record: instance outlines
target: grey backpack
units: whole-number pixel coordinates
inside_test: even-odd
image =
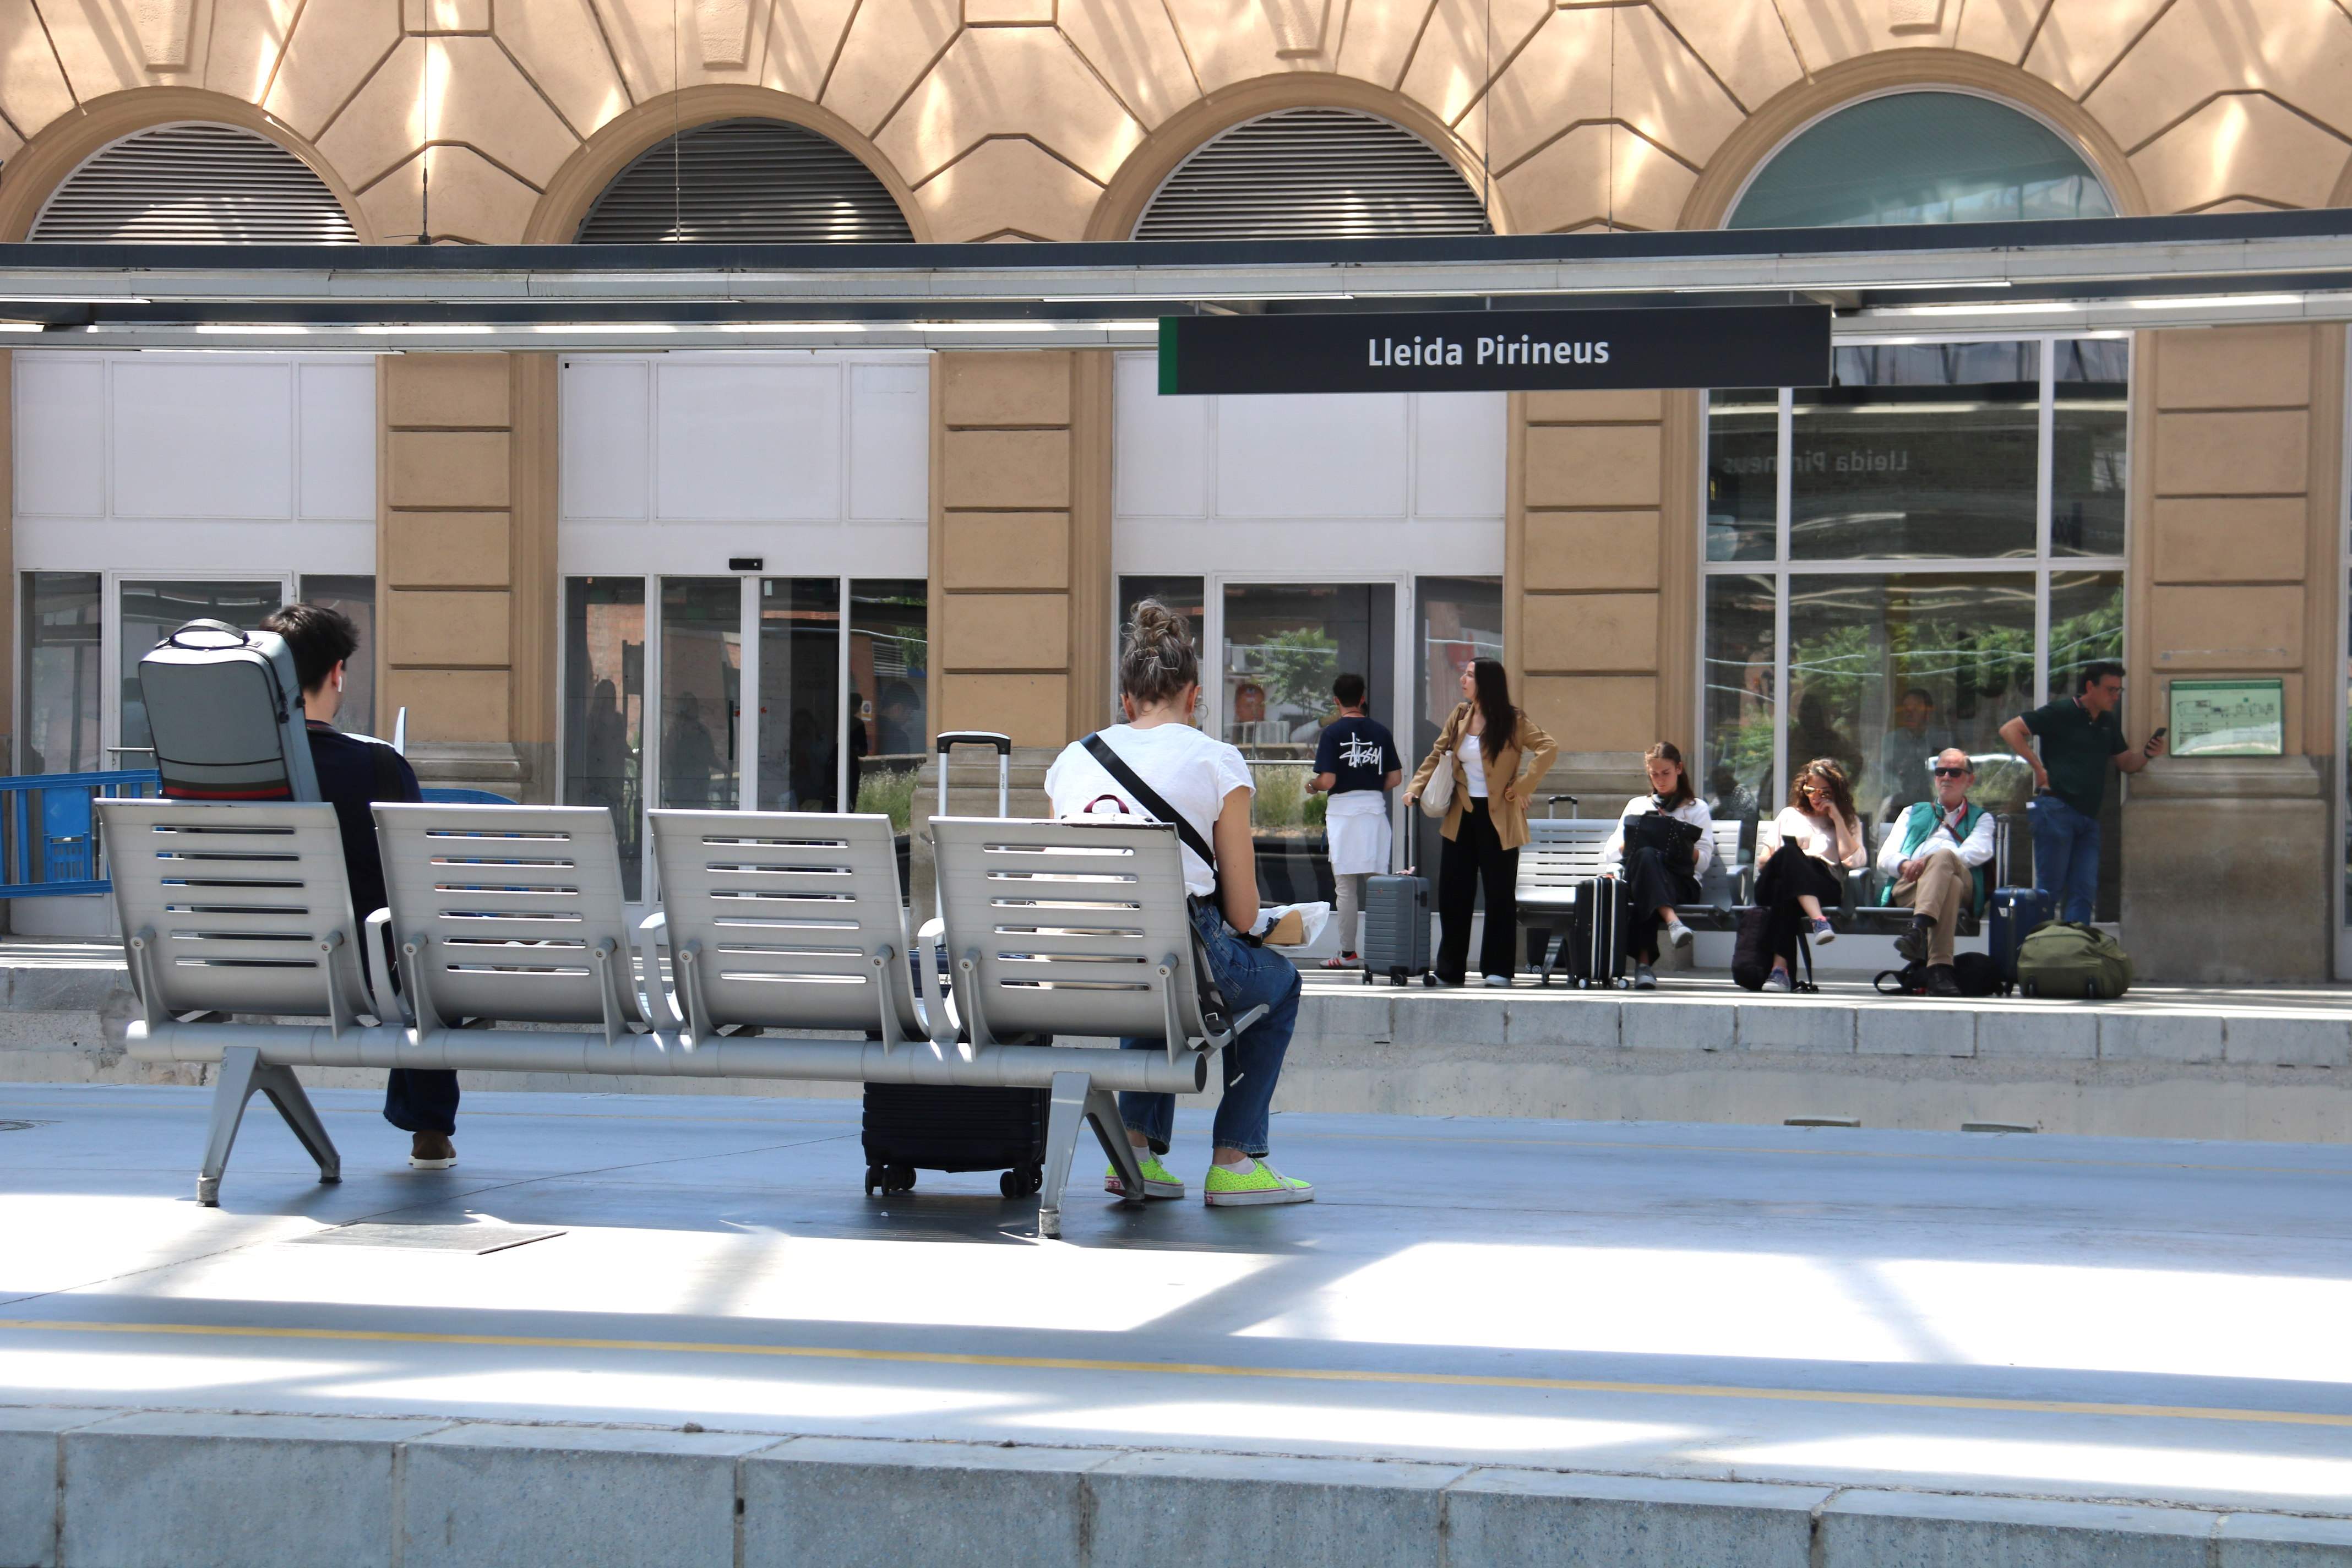
[[[273,632],[242,630],[217,620],[197,619],[180,627],[139,661],[138,675],[164,797],[217,801],[319,801],[320,797],[292,654],[283,638]]]

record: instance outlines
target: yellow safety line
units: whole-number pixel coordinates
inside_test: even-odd
[[[1699,1398],[2352,1427],[2352,1414],[2345,1414],[1831,1390],[1665,1384],[1350,1369],[1263,1367],[818,1346],[476,1334],[268,1326],[0,1320],[0,1331],[17,1331],[304,1340],[509,1348],[724,1354],[1002,1369],[1153,1374]]]

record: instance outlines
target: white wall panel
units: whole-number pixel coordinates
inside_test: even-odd
[[[928,368],[919,364],[861,364],[849,367],[850,391],[847,461],[851,517],[863,521],[926,521],[929,515],[928,457],[929,416]]]
[[[99,358],[19,353],[16,356],[14,437],[16,515],[20,520],[34,516],[98,518],[105,515],[105,362]]]
[[[110,381],[112,514],[121,518],[285,521],[294,516],[294,430],[291,363],[214,363],[128,356],[112,363]]]
[[[564,519],[644,521],[648,515],[651,397],[649,364],[646,361],[586,357],[563,362],[559,399],[560,447],[560,515]]]
[[[1158,395],[1156,360],[1149,355],[1121,355],[1115,366],[1115,510],[1123,517],[1201,518],[1207,516],[1211,416],[1218,400],[1207,397]]]
[[[1407,399],[1402,394],[1341,395],[1268,395],[1220,400],[1216,435],[1216,515],[1227,520],[1400,518],[1408,512]]]
[[[1419,394],[1414,399],[1414,515],[1423,518],[1500,518],[1505,510],[1506,489],[1507,394],[1498,393]]]
[[[376,515],[375,365],[371,359],[354,362],[302,364],[297,367],[299,515],[306,520],[373,521]]]
[[[765,364],[665,363],[656,369],[656,516],[663,521],[828,521],[842,517],[841,369],[832,363],[804,367]]]

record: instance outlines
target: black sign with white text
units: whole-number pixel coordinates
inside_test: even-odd
[[[1825,305],[1777,305],[1657,309],[1172,317],[1160,320],[1158,388],[1161,395],[1200,395],[1738,387],[1827,384],[1830,381],[1832,310]]]

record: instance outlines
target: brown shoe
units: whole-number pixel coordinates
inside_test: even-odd
[[[446,1135],[435,1132],[417,1132],[413,1135],[409,1163],[413,1168],[420,1170],[446,1170],[457,1164],[457,1155],[452,1140]]]

